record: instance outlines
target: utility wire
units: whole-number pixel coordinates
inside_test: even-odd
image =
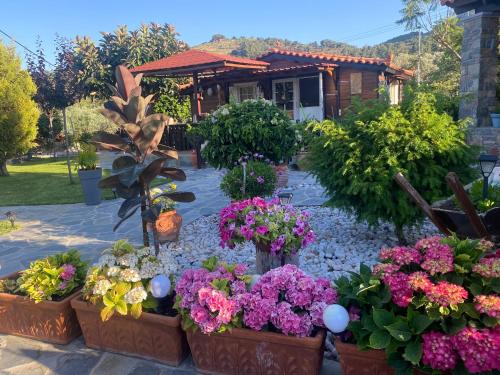
[[[14,38],[2,30],[0,28],[0,33],[7,37],[9,39],[13,42],[20,46],[28,52],[42,59],[48,64],[53,67],[57,67],[54,64],[45,59],[45,57],[33,51],[21,43],[19,42]]]

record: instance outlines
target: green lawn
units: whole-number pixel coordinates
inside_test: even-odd
[[[0,177],[0,206],[31,205],[56,204],[78,203],[83,202],[83,192],[76,172],[73,173],[75,183],[70,185],[69,181],[67,167],[65,159],[36,159],[20,164],[8,165],[9,177]],[[103,199],[113,199],[114,197],[110,188],[103,191]],[[165,179],[158,179],[152,184],[155,186],[165,182]],[[104,176],[109,175],[109,170],[103,170]]]
[[[20,228],[20,225],[15,223],[13,228],[12,225],[9,220],[2,220],[4,221],[0,221],[0,236],[7,234]]]

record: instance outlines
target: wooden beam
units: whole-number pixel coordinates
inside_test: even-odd
[[[193,90],[194,100],[192,113],[193,115],[193,121],[195,124],[199,120],[201,112],[201,100],[200,95],[198,91],[198,72],[194,72],[193,75]]]

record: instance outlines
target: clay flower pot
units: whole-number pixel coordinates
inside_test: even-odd
[[[256,252],[256,272],[259,274],[264,274],[272,269],[280,267],[286,264],[293,264],[299,267],[299,257],[298,253],[286,255],[281,253],[274,255],[271,252],[270,248],[270,244],[265,244],[261,242],[255,242]]]
[[[76,315],[70,304],[71,299],[80,293],[78,290],[60,301],[44,301],[36,303],[28,297],[5,293],[0,293],[0,333],[8,334],[25,337],[37,340],[59,344],[67,344],[77,337],[81,335],[81,332]],[[18,273],[13,273],[2,279],[14,279],[18,277]]]
[[[335,346],[338,354],[343,375],[395,375],[395,370],[386,363],[386,353],[382,350],[369,350],[363,351],[357,348],[355,344],[342,343],[338,338],[335,342]],[[414,375],[423,375],[424,373],[416,369],[412,371]]]
[[[304,338],[289,336],[277,333],[255,331],[248,329],[233,328],[231,332],[207,335],[198,330],[196,332],[188,331],[187,336],[193,359],[198,371],[209,374],[223,374],[227,375],[240,374],[251,375],[262,374],[285,375],[297,374],[304,375],[312,375],[319,374],[322,366],[325,333],[321,330],[313,337]]]
[[[123,316],[116,314],[107,322],[103,322],[100,317],[100,310],[95,306],[84,301],[79,297],[72,300],[71,304],[77,314],[83,334],[86,345],[91,348],[124,354],[142,358],[155,360],[162,363],[178,366],[189,353],[185,334],[181,328],[181,320],[179,315],[173,317],[143,312],[140,318],[136,319],[130,316]]]
[[[156,229],[157,229],[160,242],[173,241],[177,240],[179,235],[182,224],[182,216],[178,214],[175,210],[167,211],[168,212],[161,213],[156,221]]]
[[[288,165],[286,164],[281,164],[274,166],[274,168],[277,178],[277,188],[282,188],[287,186],[288,182]]]

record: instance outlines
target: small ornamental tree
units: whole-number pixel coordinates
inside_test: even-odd
[[[0,43],[0,176],[8,176],[7,165],[7,161],[19,154],[26,152],[31,148],[36,137],[39,113],[36,103],[31,99],[36,91],[36,87],[27,71],[22,70],[20,60],[13,48],[9,48]]]
[[[231,168],[235,166],[239,158],[244,155],[258,153],[275,163],[284,162],[294,154],[296,146],[295,129],[288,115],[269,101],[261,99],[257,100],[247,100],[240,103],[232,103],[222,106],[201,122],[196,130],[208,143],[203,152],[203,157],[212,165],[218,168]]]
[[[465,121],[454,122],[450,116],[436,111],[434,98],[431,94],[417,93],[411,97],[411,102],[406,101],[400,106],[381,105],[380,102],[369,102],[361,106],[355,104],[343,122],[324,121],[315,127],[323,134],[312,143],[311,152],[311,171],[325,188],[330,197],[328,204],[355,213],[359,220],[365,220],[373,226],[381,220],[392,222],[400,240],[404,242],[403,229],[404,225],[413,225],[422,219],[421,211],[395,182],[393,176],[398,172],[402,172],[427,201],[434,201],[450,194],[445,181],[446,174],[450,171],[456,172],[464,183],[470,182],[478,173],[470,166],[476,159],[476,150],[465,143]]]

